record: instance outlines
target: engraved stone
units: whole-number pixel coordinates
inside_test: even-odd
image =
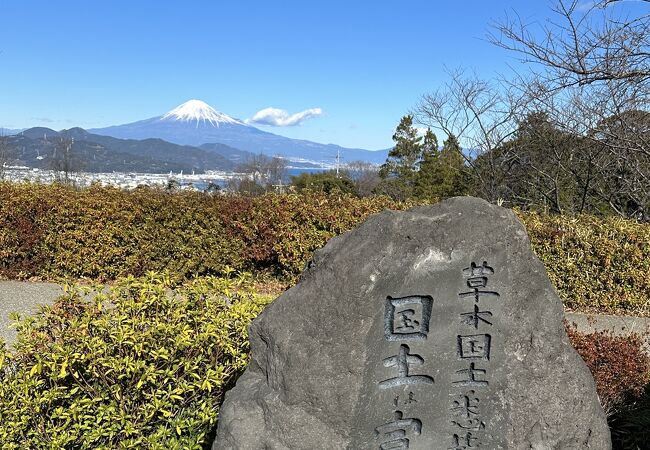
[[[460,379],[456,379],[453,383],[458,385],[465,386],[485,387],[489,385],[489,381],[484,379],[488,371],[485,369],[475,367],[475,362],[470,363],[468,368],[457,370],[456,373],[460,375]]]
[[[463,323],[471,325],[478,330],[479,324],[484,323],[488,325],[492,325],[492,323],[486,319],[492,316],[492,312],[488,311],[481,311],[476,303],[474,306],[474,311],[466,313],[462,313],[461,316],[463,319]]]
[[[298,284],[270,305],[250,326],[251,362],[233,389],[228,392],[219,415],[217,435],[212,450],[339,450],[438,449],[611,450],[609,430],[588,369],[570,345],[562,323],[562,306],[541,264],[533,254],[524,228],[511,211],[467,196],[404,212],[386,212],[373,216],[355,230],[335,238],[317,253]]]
[[[451,447],[448,447],[448,450],[463,450],[475,448],[478,448],[476,441],[480,440],[473,436],[471,432],[467,432],[461,435],[455,434],[453,436],[453,443]]]
[[[380,426],[375,429],[375,437],[382,439],[379,447],[381,450],[398,449],[406,449],[410,448],[410,439],[406,438],[407,431],[411,430],[414,435],[421,435],[421,421],[417,419],[404,419],[401,411],[396,410],[394,420],[386,424]]]

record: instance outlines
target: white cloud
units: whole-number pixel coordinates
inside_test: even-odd
[[[54,119],[47,117],[31,117],[31,119],[39,122],[46,123],[54,123],[55,121]]]
[[[321,108],[311,108],[298,113],[290,114],[285,110],[271,107],[258,111],[251,119],[246,119],[246,123],[275,126],[281,127],[286,126],[294,126],[299,125],[304,121],[308,119],[320,116],[323,112]]]
[[[430,128],[428,127],[420,127],[416,126],[415,128],[417,132],[418,136],[425,136],[427,131]]]

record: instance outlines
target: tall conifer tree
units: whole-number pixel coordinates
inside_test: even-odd
[[[396,144],[389,152],[387,160],[381,167],[379,174],[382,179],[382,183],[377,187],[377,192],[387,194],[394,198],[401,199],[408,198],[412,196],[420,161],[422,157],[422,137],[417,136],[417,130],[413,125],[413,118],[410,114],[402,118],[393,136],[393,140]]]

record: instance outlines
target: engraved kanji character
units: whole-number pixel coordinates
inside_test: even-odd
[[[479,438],[473,437],[471,432],[467,432],[467,433],[463,435],[453,434],[453,440],[452,447],[449,447],[448,450],[464,450],[472,448],[477,448],[479,445],[474,445]]]
[[[406,399],[405,402],[405,404],[409,404],[417,402],[416,398],[415,400],[415,395],[413,392],[409,392],[407,401]]]
[[[378,427],[375,430],[375,437],[379,438],[381,435],[382,441],[380,445],[380,450],[405,450],[409,448],[410,440],[406,437],[407,431],[412,431],[414,435],[420,435],[422,424],[420,420],[414,418],[404,419],[402,411],[395,411],[394,420]]]
[[[478,405],[480,401],[475,395],[475,390],[470,390],[465,394],[461,394],[459,400],[454,400],[451,410],[456,413],[457,416],[469,419],[476,417],[479,415]]]
[[[464,313],[461,314],[462,319],[462,323],[469,325],[473,325],[477,330],[478,328],[479,322],[483,322],[489,325],[493,324],[483,317],[491,317],[493,314],[489,311],[480,311],[480,310],[477,304],[474,304],[474,312]]]
[[[479,334],[475,335],[457,335],[458,355],[461,359],[477,359],[490,360],[490,353],[491,335],[487,334]]]
[[[486,380],[480,380],[476,378],[477,374],[486,374],[486,369],[481,369],[475,368],[475,364],[473,361],[468,369],[463,369],[456,371],[456,373],[466,375],[465,379],[452,382],[455,384],[458,384],[464,386],[488,386],[489,382]]]
[[[475,396],[475,390],[470,390],[465,394],[461,394],[459,400],[454,400],[451,410],[456,414],[456,420],[452,420],[452,423],[463,429],[468,430],[478,431],[485,428],[485,423],[480,420],[479,415],[479,405],[480,400]]]
[[[417,320],[413,318],[416,312],[412,309],[406,309],[395,313],[397,319],[394,323],[394,331],[400,333],[411,333],[417,330],[419,330],[420,324]]]
[[[481,266],[477,266],[473,261],[470,266],[470,267],[463,269],[463,276],[468,277],[467,286],[473,289],[473,291],[460,293],[459,296],[463,298],[472,296],[477,304],[481,296],[494,297],[499,297],[498,293],[494,291],[485,291],[479,289],[486,287],[488,279],[486,275],[494,274],[494,270],[492,267],[488,266],[485,260]]]
[[[429,296],[414,295],[400,298],[387,297],[384,326],[385,338],[390,341],[405,340],[422,340],[426,339],[429,329],[429,324],[433,299]]]
[[[493,268],[487,264],[487,261],[483,261],[482,266],[477,266],[475,262],[472,262],[469,267],[463,269],[463,275],[466,277],[484,277],[487,275],[491,275],[495,273]]]
[[[410,349],[408,345],[402,344],[397,355],[384,359],[383,362],[384,367],[397,367],[399,376],[379,382],[380,388],[385,389],[401,385],[428,384],[433,384],[434,381],[432,377],[425,375],[409,375],[410,367],[424,364],[424,359],[420,356],[416,354],[410,354]]]

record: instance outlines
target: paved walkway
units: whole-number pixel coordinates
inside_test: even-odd
[[[623,336],[635,333],[642,335],[644,337],[646,353],[650,354],[650,318],[646,317],[623,316],[601,315],[588,315],[576,313],[567,313],[565,316],[568,321],[577,325],[578,331],[586,333],[605,331],[610,331],[615,335]]]
[[[8,344],[14,342],[16,337],[16,331],[8,326],[12,323],[7,316],[12,312],[17,312],[24,316],[36,312],[39,304],[49,304],[53,303],[55,299],[63,293],[62,287],[53,283],[22,282],[16,281],[2,281],[0,284],[0,338],[4,339]]]
[[[10,344],[14,342],[16,337],[15,329],[9,327],[11,322],[8,317],[9,313],[14,311],[24,315],[36,312],[39,304],[51,304],[63,291],[61,286],[53,283],[45,283],[10,281],[0,281],[0,337]],[[618,335],[624,335],[634,332],[646,335],[646,349],[650,354],[650,318],[646,318],[623,316],[589,315],[574,313],[567,313],[566,317],[569,322],[576,322],[579,331],[586,332],[609,330]]]

